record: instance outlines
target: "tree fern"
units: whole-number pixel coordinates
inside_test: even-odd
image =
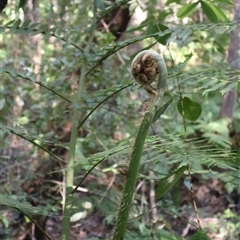
[[[95,22],[86,21],[82,23],[70,23],[63,27],[59,23],[52,27],[44,23],[32,23],[28,20],[23,22],[18,19],[5,23],[0,28],[3,34],[24,36],[42,34],[46,50],[49,45],[59,44],[60,50],[53,61],[55,65],[51,65],[51,61],[47,61],[39,75],[33,74],[29,68],[24,68],[26,63],[18,63],[22,66],[14,70],[14,59],[8,60],[4,59],[2,71],[4,78],[4,84],[6,88],[9,79],[21,79],[32,87],[38,84],[43,95],[40,100],[44,103],[58,100],[57,109],[67,119],[72,108],[75,108],[85,116],[77,122],[77,130],[82,129],[92,123],[106,102],[123,93],[132,83],[130,75],[126,71],[129,61],[135,57],[134,55],[125,57],[125,65],[117,67],[124,69],[126,73],[118,77],[125,78],[117,85],[113,76],[111,76],[112,70],[105,66],[111,66],[111,56],[122,51],[136,43],[144,42],[144,50],[154,46],[157,42],[174,48],[181,48],[198,39],[194,37],[200,33],[209,34],[214,38],[215,36],[228,35],[239,26],[240,21],[229,21],[218,23],[203,23],[184,25],[180,22],[176,25],[170,21],[165,23],[149,15],[146,20],[136,27],[129,28],[126,32],[126,40],[112,43],[106,42],[95,44],[89,52],[82,47],[89,38],[89,33],[94,29],[94,25],[108,13],[117,7],[130,1],[117,1],[116,5],[109,2],[104,8],[101,1],[95,1],[98,10]],[[141,157],[139,176],[143,179],[150,180],[162,180],[166,184],[159,190],[161,194],[166,191],[184,174],[185,166],[191,165],[191,173],[201,174],[203,178],[217,177],[226,183],[231,184],[231,189],[239,186],[239,154],[230,148],[229,139],[223,134],[219,134],[209,130],[203,106],[203,112],[200,118],[194,123],[187,123],[191,134],[201,130],[201,137],[186,136],[174,127],[182,120],[176,110],[180,84],[183,97],[193,100],[192,96],[199,99],[213,92],[223,94],[238,86],[239,90],[239,70],[230,70],[226,64],[219,62],[203,64],[197,52],[186,49],[181,49],[180,57],[176,61],[186,61],[185,68],[181,67],[181,63],[176,62],[176,66],[169,60],[168,84],[165,97],[153,119],[153,127],[160,136],[148,136],[143,147],[143,153]],[[79,183],[79,185],[87,178],[92,171],[97,172],[99,163],[110,164],[112,171],[117,172],[117,162],[120,166],[129,156],[136,135],[131,128],[130,137],[118,143],[111,142],[106,150],[102,147],[100,152],[87,155],[83,160],[76,157],[76,161],[69,168],[80,168],[85,175]],[[7,126],[1,125],[4,135],[14,134],[30,142],[37,147],[45,151],[57,160],[63,163],[62,159],[52,153],[47,149],[47,145],[61,146],[66,148],[52,132],[42,133],[43,129],[33,124],[18,127]],[[93,93],[83,92],[82,101],[73,103],[68,75],[72,71],[77,71],[82,64],[85,64],[86,76],[89,85],[96,80],[105,84],[106,89],[98,89],[99,85],[95,88]],[[26,202],[22,203],[7,196],[0,196],[1,205],[8,206],[19,209],[28,214],[33,213],[47,215],[51,214],[43,208],[35,208]],[[196,3],[185,6],[178,12],[178,16],[183,17],[191,13],[191,8],[195,9]],[[127,231],[125,239],[140,238],[150,239],[143,234]],[[223,54],[226,50],[211,39],[209,43],[213,44],[213,51]],[[159,238],[163,239],[176,238],[172,234],[161,231]],[[217,16],[215,10],[213,22],[217,19],[226,20],[218,9]],[[144,170],[149,166],[154,173],[153,177],[146,176]],[[132,121],[130,113],[123,117],[123,125]],[[59,57],[62,61],[58,64],[63,66],[60,70],[56,63]],[[193,238],[205,236],[202,232],[196,234]],[[192,53],[193,57],[188,61],[183,60]],[[205,1],[202,6],[208,16],[206,6]],[[228,172],[218,172],[215,167]],[[135,31],[141,31],[139,35],[135,37]],[[70,169],[64,165],[61,171]],[[43,112],[48,111],[44,108],[38,108]],[[51,74],[51,68],[55,68],[55,72]],[[196,62],[201,64],[196,68]],[[49,43],[50,38],[55,40]],[[13,95],[16,90],[14,85]],[[50,116],[56,121],[55,116]],[[88,10],[92,7],[88,5]],[[98,72],[94,71],[98,67]],[[174,122],[175,126],[170,125]],[[35,101],[31,100],[30,104]]]

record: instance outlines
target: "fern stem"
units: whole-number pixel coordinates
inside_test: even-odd
[[[146,71],[144,71],[145,68],[155,66],[157,70],[156,73],[158,73],[156,77],[158,82],[156,92],[152,88],[153,92],[152,95],[152,99],[149,104],[148,109],[145,113],[137,133],[131,156],[130,162],[128,168],[126,176],[126,181],[122,196],[122,198],[114,232],[113,236],[113,240],[123,240],[128,220],[130,209],[132,204],[132,200],[137,179],[139,166],[144,145],[147,134],[160,101],[164,93],[164,90],[167,79],[167,70],[165,62],[159,54],[154,51],[150,50],[146,50],[141,52],[133,59],[132,66],[132,73],[135,80],[139,82],[143,81],[148,80],[153,76]],[[148,92],[152,87],[146,81],[143,85]],[[148,60],[146,62],[143,60],[145,57],[150,59],[150,64]]]
[[[193,204],[193,206],[197,221],[199,230],[200,229],[202,229],[201,224],[200,218],[198,212],[197,205],[195,199],[195,197],[193,189],[192,179],[191,172],[191,168],[189,164],[188,166],[188,172],[190,183],[190,188]],[[179,94],[181,102],[182,108],[183,109],[184,109],[183,104],[183,96],[181,86],[179,80],[179,78],[177,78],[177,82]],[[187,140],[187,130],[186,121],[184,116],[182,116],[183,123],[184,129],[185,140],[186,138]],[[190,150],[190,146],[188,141],[186,149],[187,155],[189,155]],[[166,47],[168,48],[173,64],[174,62],[172,55],[168,46]]]
[[[63,217],[62,226],[62,240],[67,240],[69,239],[70,229],[70,219],[72,207],[72,202],[73,194],[72,190],[73,186],[74,172],[74,166],[76,146],[78,133],[78,116],[79,110],[77,106],[81,101],[82,96],[82,92],[86,75],[87,61],[86,57],[84,56],[82,65],[80,78],[79,80],[78,91],[75,98],[73,111],[71,136],[70,140],[69,157],[67,167],[67,173],[65,195],[65,201]],[[89,52],[91,48],[93,40],[93,34],[95,29],[95,25],[93,25],[89,40],[85,50],[85,52],[86,56]],[[93,22],[95,22],[96,4],[95,0],[94,2],[94,17]]]
[[[83,64],[81,70],[81,74],[78,89],[78,91],[74,102],[75,104],[73,111],[72,122],[73,123],[72,128],[70,141],[69,156],[67,167],[66,187],[65,194],[65,201],[63,217],[62,226],[62,239],[64,240],[68,240],[69,238],[70,220],[72,205],[72,195],[73,197],[72,190],[74,174],[74,167],[75,153],[77,138],[78,128],[78,113],[79,111],[76,106],[80,102],[82,94],[82,92],[86,70],[86,61],[84,58]]]

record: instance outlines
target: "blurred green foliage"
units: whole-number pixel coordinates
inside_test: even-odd
[[[78,106],[82,121],[89,112],[89,116],[80,128],[76,154],[76,184],[95,163],[102,162],[91,171],[93,180],[82,184],[93,194],[74,201],[74,214],[85,210],[81,203],[89,202],[95,207],[87,211],[89,215],[96,209],[100,211],[106,225],[111,225],[116,215],[117,196],[120,192],[122,180],[117,172],[117,164],[128,160],[132,144],[131,140],[136,132],[141,116],[142,106],[148,99],[132,82],[132,78],[129,71],[130,61],[139,50],[150,47],[163,53],[169,69],[169,79],[165,94],[164,103],[172,101],[160,119],[154,123],[143,154],[140,171],[140,179],[149,189],[149,182],[152,178],[157,181],[165,179],[179,167],[189,164],[193,174],[198,174],[205,179],[218,179],[224,183],[229,196],[234,190],[240,195],[239,182],[240,168],[239,139],[231,138],[231,133],[240,134],[240,121],[239,100],[235,103],[233,119],[218,119],[222,95],[237,86],[239,92],[240,70],[232,70],[226,60],[229,46],[230,33],[239,26],[239,22],[228,20],[233,18],[233,6],[230,0],[212,1],[202,1],[186,4],[186,1],[168,1],[164,4],[157,0],[142,1],[142,5],[137,1],[131,1],[129,8],[132,15],[136,9],[143,11],[134,16],[139,22],[134,25],[134,20],[130,21],[128,28],[118,41],[107,29],[96,29],[94,33],[95,44],[87,56],[83,50],[86,45],[92,25],[92,1],[48,1],[44,0],[39,3],[39,20],[36,24],[26,19],[27,6],[23,3],[18,9],[18,2],[10,1],[2,13],[1,28],[2,33],[0,61],[1,65],[0,98],[1,148],[13,147],[14,138],[11,129],[53,152],[61,158],[65,158],[66,151],[59,151],[59,148],[67,150],[68,146],[71,123],[72,104],[78,83],[83,58],[87,59],[87,72],[83,99]],[[170,220],[165,220],[160,210],[157,212],[159,219],[155,228],[150,224],[149,217],[150,208],[147,193],[139,191],[136,195],[129,228],[125,239],[151,239],[182,239],[173,231]],[[15,186],[14,174],[8,173],[8,182],[0,192],[12,197],[19,206],[23,210],[34,211],[33,207],[24,204],[30,200],[38,201],[39,195],[33,196],[17,192],[17,196],[12,192]],[[179,113],[179,85],[183,98],[198,104],[197,117],[188,119],[193,121],[187,121],[188,140],[184,139],[182,117]],[[237,227],[238,215],[227,208],[223,214],[218,215],[220,220],[228,222],[228,237],[232,239],[240,235]],[[176,194],[166,195],[163,200],[169,209],[174,208],[174,214],[165,214],[174,217],[185,211],[179,200],[180,190],[176,188]],[[33,154],[35,159],[54,162],[54,157],[41,152],[34,144],[26,158]],[[114,7],[112,2],[98,0],[97,15],[99,19]],[[61,195],[53,196],[51,190],[44,206],[56,205],[53,211],[60,210]],[[34,72],[34,54],[41,54],[41,63],[38,72]],[[65,166],[58,165],[48,170],[49,175],[59,174]],[[39,51],[34,44],[31,37],[41,34]],[[0,220],[6,229],[9,227],[9,220],[3,216]],[[117,178],[113,188],[109,182],[111,177]],[[23,180],[28,181],[34,177],[30,174],[26,174]],[[142,13],[147,15],[145,19],[139,19]],[[16,161],[20,163],[27,159],[22,158]],[[18,202],[22,195],[24,203]],[[149,176],[150,169],[155,176]],[[32,171],[31,166],[24,171]],[[232,120],[232,129],[228,127]],[[192,54],[189,61],[185,60]],[[60,176],[57,181],[63,181]],[[115,1],[119,4],[123,1]],[[101,102],[100,106],[94,109]]]

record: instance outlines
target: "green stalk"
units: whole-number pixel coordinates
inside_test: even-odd
[[[78,124],[79,120],[78,118],[79,110],[77,106],[78,106],[81,101],[82,97],[82,90],[83,90],[86,73],[87,61],[87,60],[84,55],[83,57],[84,57],[81,69],[81,73],[79,81],[78,90],[78,91],[75,98],[73,107],[72,126],[70,142],[69,153],[69,157],[67,165],[67,172],[65,192],[65,201],[63,217],[62,224],[62,240],[67,240],[69,239],[70,229],[70,219],[71,215],[72,205],[73,191],[72,193],[74,174],[74,166],[76,146],[77,139],[78,133]],[[93,35],[95,28],[95,24],[92,29],[90,37],[84,53],[87,55],[90,51],[93,40]],[[94,17],[93,22],[95,22],[96,4],[94,0]]]
[[[134,79],[141,84],[142,84],[147,91],[152,94],[152,99],[149,104],[148,108],[143,118],[137,133],[131,156],[130,162],[127,170],[125,187],[124,188],[122,198],[114,232],[113,236],[113,240],[123,240],[127,224],[133,196],[138,175],[138,171],[140,163],[142,153],[146,137],[154,116],[156,112],[159,107],[160,102],[163,96],[166,83],[167,79],[167,70],[165,62],[161,56],[157,52],[150,50],[146,50],[139,53],[133,60],[131,69]],[[157,88],[155,89],[151,85],[153,81],[157,81]],[[156,76],[153,74],[156,73]],[[143,60],[147,58],[147,60]]]
[[[65,203],[63,216],[62,227],[62,240],[69,240],[70,220],[72,205],[72,196],[73,198],[72,190],[74,175],[74,166],[75,154],[76,146],[78,131],[78,115],[79,111],[76,106],[80,102],[82,95],[82,91],[84,83],[86,70],[86,61],[84,58],[83,64],[81,70],[80,80],[79,83],[78,90],[74,104],[75,105],[73,110],[72,123],[72,128],[70,141],[69,156],[67,167],[67,172],[65,192]]]

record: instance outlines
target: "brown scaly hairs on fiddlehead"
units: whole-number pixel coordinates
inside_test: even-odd
[[[144,87],[147,92],[152,95],[156,95],[157,85],[155,81],[159,73],[158,65],[156,61],[153,57],[151,53],[152,52],[146,52],[144,55],[137,58],[135,62],[134,60],[131,67],[131,72],[135,80]]]

